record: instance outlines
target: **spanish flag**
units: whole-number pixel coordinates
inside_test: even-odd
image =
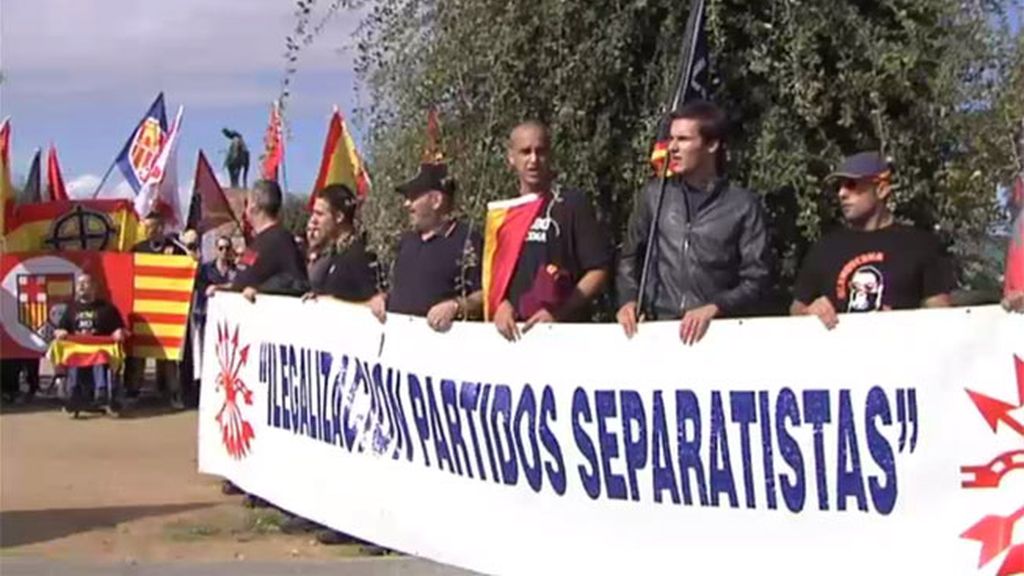
[[[10,252],[90,250],[124,252],[129,251],[138,240],[144,237],[144,231],[130,200],[121,199],[54,201],[24,204],[8,212],[6,219],[5,249]]]
[[[353,191],[359,199],[363,199],[370,192],[371,186],[370,179],[362,160],[359,155],[340,111],[335,108],[330,120],[319,172],[314,191],[318,191],[331,184],[343,184]],[[313,209],[314,196],[310,195],[309,208]]]
[[[10,172],[10,136],[11,130],[9,118],[5,118],[0,126],[0,237],[6,238],[6,234],[10,211],[13,204],[13,189]],[[3,250],[8,250],[5,242]]]
[[[529,229],[544,203],[544,198],[536,194],[527,194],[514,199],[488,203],[485,226],[484,253],[482,275],[485,320],[490,320],[498,307],[506,295]]]
[[[110,366],[115,372],[119,370],[124,361],[124,353],[121,344],[106,336],[69,335],[66,339],[55,340],[51,343],[46,356],[54,365],[68,367],[86,367],[105,364]]]
[[[188,322],[197,264],[191,257],[136,253],[134,257],[133,296],[132,311],[129,315],[129,324],[132,335],[130,355],[134,357],[180,360]]]

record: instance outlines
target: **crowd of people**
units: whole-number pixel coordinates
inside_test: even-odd
[[[208,301],[220,291],[235,291],[254,303],[260,294],[293,295],[308,300],[326,296],[365,305],[382,324],[390,313],[424,317],[431,328],[444,333],[458,320],[488,320],[502,337],[514,342],[540,323],[589,321],[595,300],[613,286],[618,300],[616,318],[628,338],[635,335],[644,321],[676,320],[685,346],[700,343],[715,319],[742,317],[756,309],[768,289],[772,272],[764,210],[758,195],[730,180],[722,170],[727,131],[725,115],[715,104],[692,101],[671,116],[668,152],[673,174],[663,186],[654,178],[641,191],[618,254],[600,224],[585,192],[558,181],[551,165],[552,139],[548,127],[532,120],[514,127],[507,140],[507,164],[518,180],[519,194],[541,199],[536,215],[518,246],[515,266],[487,315],[481,276],[484,241],[471,223],[457,216],[457,182],[444,163],[423,164],[414,176],[397,187],[410,221],[386,275],[357,225],[357,196],[343,184],[315,190],[305,238],[297,238],[280,223],[283,194],[277,183],[260,179],[246,194],[245,214],[252,233],[240,255],[228,235],[216,238],[216,256],[198,267],[184,359],[156,361],[157,384],[171,408],[182,409],[185,397],[197,398],[202,341]],[[802,264],[792,291],[791,315],[815,315],[827,329],[835,329],[842,314],[950,306],[957,281],[953,262],[934,233],[897,222],[890,207],[894,167],[876,151],[850,155],[825,183],[836,192],[845,225],[816,242]],[[94,277],[84,273],[77,280],[75,302],[62,319],[55,337],[77,334],[107,335],[124,340],[125,328],[111,306],[97,297]],[[145,216],[146,239],[133,248],[137,252],[199,256],[198,239],[191,231],[176,237],[163,234],[159,212]],[[324,544],[351,541],[347,536],[297,517],[289,517],[285,531],[314,531]],[[138,397],[146,361],[128,358],[124,376],[125,397]],[[111,390],[105,373],[73,370],[70,381],[92,378],[95,390]],[[1001,302],[1008,311],[1024,312],[1024,292],[1011,292]],[[4,396],[9,399],[12,371],[4,369]],[[244,495],[247,506],[270,505],[254,496]],[[225,481],[225,493],[242,493]]]
[[[584,191],[559,183],[551,167],[551,135],[545,125],[531,121],[515,126],[507,141],[507,163],[517,177],[520,195],[538,195],[543,202],[519,248],[517,264],[489,319],[502,336],[513,341],[539,323],[588,321],[594,301],[614,284],[618,301],[617,320],[631,337],[643,321],[678,319],[681,340],[690,346],[700,341],[715,318],[743,317],[756,309],[768,290],[772,271],[764,210],[758,195],[730,181],[722,171],[726,129],[725,113],[711,103],[697,101],[672,114],[669,155],[674,173],[662,192],[656,178],[644,187],[629,221],[622,249],[616,254]],[[240,260],[244,270],[231,281],[208,283],[207,297],[224,288],[239,291],[252,302],[261,293],[325,296],[366,304],[382,323],[390,312],[424,317],[433,329],[444,332],[458,319],[481,320],[484,306],[481,282],[482,234],[456,215],[457,185],[445,164],[423,164],[415,176],[398,187],[409,216],[409,230],[401,236],[387,282],[377,282],[378,261],[365,245],[355,223],[356,197],[345,185],[332,185],[316,192],[305,240],[300,245],[279,222],[283,194],[275,182],[258,181],[247,196],[246,212],[255,233]],[[793,290],[790,314],[817,316],[827,328],[835,328],[841,313],[951,306],[957,282],[953,260],[933,233],[897,222],[889,205],[894,169],[878,152],[868,151],[849,156],[827,180],[837,193],[845,225],[816,242],[803,262]],[[1024,296],[1014,292],[1003,301],[1005,308],[1020,311]]]

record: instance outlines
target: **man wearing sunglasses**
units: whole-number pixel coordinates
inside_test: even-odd
[[[862,152],[847,158],[836,172],[829,176],[829,181],[838,181],[838,195],[845,226],[825,236],[810,251],[797,278],[790,312],[794,315],[816,315],[830,331],[838,324],[838,313],[856,313],[927,307],[951,307],[950,292],[957,286],[953,265],[936,235],[930,232],[897,223],[888,205],[892,189],[891,168],[878,152]]]

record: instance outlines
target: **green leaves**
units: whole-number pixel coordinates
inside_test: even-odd
[[[831,193],[823,189],[822,178],[845,153],[880,147],[896,161],[896,210],[902,218],[939,229],[955,248],[967,254],[995,217],[995,185],[1008,181],[1013,168],[1005,118],[1023,117],[1020,41],[1015,46],[1000,19],[999,4],[956,0],[708,0],[708,23],[713,55],[714,99],[728,110],[736,128],[729,149],[730,176],[766,195],[780,268],[780,294],[786,290],[805,248],[836,220]],[[385,253],[406,219],[392,185],[413,173],[422,151],[428,109],[437,107],[444,133],[444,151],[460,184],[459,202],[466,214],[481,225],[486,201],[515,195],[514,179],[504,164],[504,141],[511,126],[526,118],[539,118],[552,126],[560,178],[589,192],[605,224],[619,237],[631,211],[633,196],[650,173],[647,164],[656,119],[670,91],[686,15],[686,3],[666,0],[378,0],[368,1],[359,40],[358,70],[371,105],[360,112],[368,127],[371,165],[377,190],[363,214],[377,249]]]

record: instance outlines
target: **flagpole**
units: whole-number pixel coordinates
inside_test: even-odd
[[[703,21],[704,0],[691,0],[687,24],[682,44],[681,61],[676,87],[671,106],[661,121],[667,122],[667,114],[677,111],[685,96],[692,71],[694,54],[699,35],[697,28]],[[638,317],[643,316],[647,285],[651,267],[651,262],[660,222],[660,215],[663,207],[671,161],[670,152],[666,148],[666,155],[660,171],[658,198],[649,231],[639,286],[636,311]]]

